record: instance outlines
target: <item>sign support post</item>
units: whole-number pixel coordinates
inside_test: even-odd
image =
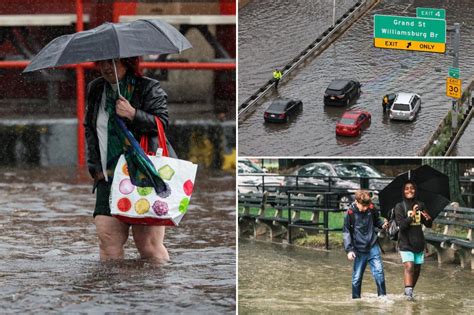
[[[454,23],[454,27],[453,50],[453,62],[452,67],[455,68],[459,68],[459,59],[460,37],[460,24],[458,23]],[[452,102],[451,116],[452,120],[452,128],[453,130],[457,130],[458,124],[457,120],[458,114],[461,111],[459,99],[454,99]]]

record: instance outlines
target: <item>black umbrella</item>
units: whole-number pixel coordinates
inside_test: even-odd
[[[403,186],[409,179],[417,184],[417,193],[416,198],[425,203],[428,212],[433,219],[450,203],[449,182],[449,177],[433,168],[427,165],[423,165],[415,170],[400,174],[388,185],[379,193],[379,197],[381,212],[384,217],[388,217],[389,212],[397,203],[402,201],[402,192]]]
[[[93,29],[88,30],[58,37],[53,40],[40,51],[32,60],[23,72],[27,72],[69,64],[74,64],[83,62],[94,61],[141,56],[149,54],[163,54],[178,53],[184,50],[192,47],[188,41],[176,28],[165,22],[155,19],[150,20],[140,20],[124,23],[105,23]]]
[[[27,72],[69,64],[73,64],[90,61],[96,61],[140,56],[148,54],[162,54],[177,53],[192,47],[188,41],[179,31],[169,24],[157,19],[151,20],[139,20],[127,23],[105,23],[93,29],[62,36],[55,38],[37,54],[23,72]],[[131,176],[133,184],[141,186],[146,182],[148,186],[153,185],[158,193],[163,191],[164,183],[143,150],[137,143],[120,118],[115,115],[121,131],[131,144],[126,152],[127,163],[133,163],[133,169],[137,170],[135,178]],[[149,181],[138,180],[143,173]],[[115,60],[113,64],[116,78],[118,82]],[[117,89],[118,95],[121,96],[120,89]]]

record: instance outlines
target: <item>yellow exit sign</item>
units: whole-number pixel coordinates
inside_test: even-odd
[[[461,98],[462,92],[462,80],[449,77],[448,77],[446,81],[446,94],[449,98],[450,97],[458,99]]]
[[[418,51],[438,53],[445,53],[446,49],[446,44],[444,43],[422,42],[418,41],[400,40],[378,38],[374,38],[374,47],[379,48],[398,49],[403,50]]]

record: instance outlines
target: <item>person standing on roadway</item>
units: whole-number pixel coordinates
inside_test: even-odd
[[[275,83],[275,88],[278,89],[278,84],[282,76],[281,70],[280,72],[278,69],[275,69],[274,73],[273,71],[273,76]]]

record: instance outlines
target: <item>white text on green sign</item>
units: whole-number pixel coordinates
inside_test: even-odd
[[[436,19],[420,18],[396,16],[380,15],[374,15],[374,38],[398,39],[402,40],[413,41],[439,43],[446,43],[446,21],[441,19]]]
[[[416,8],[416,16],[420,18],[424,18],[441,19],[445,19],[446,17],[446,11],[445,9],[427,8],[422,8],[418,7],[420,8]]]
[[[451,68],[453,67],[449,68],[449,77],[450,77],[454,78],[459,79],[460,73],[460,72],[459,68]]]

